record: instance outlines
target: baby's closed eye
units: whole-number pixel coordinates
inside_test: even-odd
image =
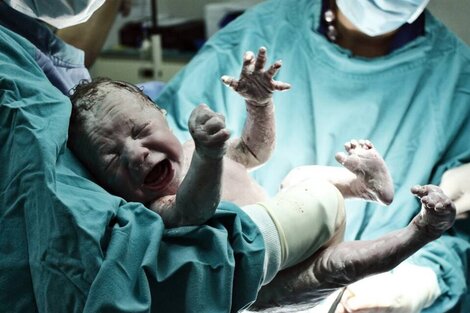
[[[119,159],[119,155],[116,153],[112,153],[107,157],[107,161],[105,167],[105,172],[112,168],[114,163]]]
[[[145,136],[147,132],[148,128],[149,124],[150,126],[150,121],[147,122],[142,124],[136,125],[132,128],[132,134],[131,134],[133,139],[139,139]]]

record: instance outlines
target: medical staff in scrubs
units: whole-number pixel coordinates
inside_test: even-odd
[[[69,44],[82,50],[85,52],[85,65],[88,69],[92,66],[99,55],[117,15],[121,14],[124,18],[130,14],[132,7],[132,0],[115,0],[111,1],[107,0],[97,11],[96,10],[87,22],[56,30],[56,35]]]
[[[34,45],[34,58],[52,84],[64,94],[68,94],[69,90],[75,86],[81,79],[90,79],[90,75],[84,64],[84,52],[68,44],[56,37],[50,27],[38,20],[10,7],[7,1],[0,1],[0,25],[20,35],[25,38]]]
[[[202,102],[209,104],[213,109],[227,116],[228,127],[236,134],[242,130],[245,113],[242,101],[221,84],[216,84],[214,78],[226,74],[233,75],[240,66],[239,61],[244,51],[266,46],[274,60],[281,59],[286,69],[275,78],[292,84],[291,92],[275,95],[278,142],[275,153],[269,162],[254,173],[254,177],[274,194],[282,179],[293,167],[308,164],[334,165],[334,153],[350,138],[368,138],[375,142],[389,166],[395,183],[396,198],[388,209],[353,201],[348,202],[346,240],[370,239],[407,225],[420,206],[409,194],[409,188],[415,184],[440,183],[444,171],[470,161],[470,49],[425,9],[427,1],[411,0],[267,0],[248,11],[211,38],[186,68],[175,77],[157,99],[174,118],[169,121],[174,129],[179,128],[181,139],[188,139],[184,134],[187,130],[186,121],[195,104]],[[368,278],[347,288],[337,312],[397,312],[470,312],[466,298],[468,292],[469,220],[460,220],[450,232],[426,246],[392,272]]]
[[[82,79],[89,80],[90,76],[88,69],[96,59],[114,21],[119,12],[126,16],[130,11],[131,0],[99,1],[82,1],[75,3],[71,1],[28,1],[2,0],[0,4],[0,24],[27,39],[35,46],[37,62],[53,85],[60,89],[63,93],[68,95],[70,90]]]

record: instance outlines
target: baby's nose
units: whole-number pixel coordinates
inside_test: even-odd
[[[141,145],[136,142],[130,142],[125,145],[125,148],[123,152],[124,157],[127,162],[130,169],[133,170],[140,170],[143,164],[150,153],[150,151],[145,147]]]

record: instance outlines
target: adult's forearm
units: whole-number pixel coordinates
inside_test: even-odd
[[[85,53],[85,65],[88,69],[93,65],[96,59],[99,55],[121,6],[121,0],[107,0],[91,17],[87,22],[66,28],[57,30],[57,35],[66,42],[84,51]]]

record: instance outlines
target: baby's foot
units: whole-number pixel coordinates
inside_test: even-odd
[[[438,237],[452,226],[455,220],[456,214],[455,206],[448,196],[446,196],[440,187],[433,185],[426,185],[424,186],[415,186],[411,188],[411,192],[421,200],[422,206],[421,212],[413,219],[413,223],[421,230],[427,233],[433,239]]]
[[[356,175],[357,179],[353,181],[351,189],[355,196],[364,199],[378,202],[387,205],[392,202],[394,195],[394,189],[392,180],[385,162],[381,156],[370,141],[366,140],[353,140],[345,144],[345,149],[348,154],[341,152],[336,154],[336,160]]]

